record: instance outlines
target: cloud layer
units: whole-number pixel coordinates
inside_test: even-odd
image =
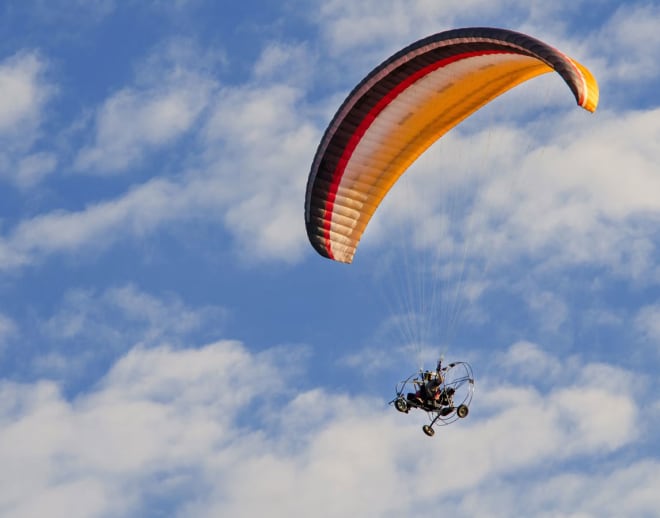
[[[300,350],[279,348],[254,355],[238,342],[221,341],[196,349],[134,348],[117,361],[93,391],[67,401],[55,383],[43,381],[22,385],[4,381],[0,387],[1,457],[0,509],[17,517],[47,513],[51,516],[147,516],[176,497],[169,515],[298,516],[313,514],[344,516],[348,513],[378,516],[410,514],[420,506],[441,507],[455,516],[527,514],[555,516],[575,513],[612,515],[612,489],[618,487],[616,512],[630,515],[652,513],[660,501],[651,488],[660,471],[659,463],[647,459],[594,476],[592,471],[635,443],[642,417],[631,385],[603,383],[609,379],[632,380],[632,374],[607,365],[586,365],[574,380],[545,392],[492,375],[478,382],[478,395],[469,418],[439,431],[433,440],[421,434],[422,416],[400,414],[376,399],[327,391],[319,387],[299,388]],[[534,345],[514,346],[503,359],[535,364],[540,369],[558,361]],[[72,510],[71,497],[78,503]]]

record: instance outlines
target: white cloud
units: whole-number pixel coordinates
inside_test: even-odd
[[[526,295],[530,308],[537,314],[541,324],[540,328],[554,331],[558,331],[561,326],[565,323],[569,316],[569,307],[563,299],[552,292],[546,291],[536,292],[532,291]]]
[[[22,188],[31,187],[54,169],[55,159],[51,153],[45,152],[30,153],[31,149],[39,137],[46,104],[53,94],[55,89],[46,79],[46,61],[35,51],[22,51],[0,62],[0,90],[2,94],[0,101],[0,175],[16,183]]]
[[[372,57],[376,57],[379,48],[381,60],[387,56],[381,52],[392,52],[415,40],[430,34],[457,27],[470,26],[499,26],[536,34],[551,41],[559,40],[557,36],[565,27],[562,21],[578,15],[583,7],[583,2],[555,2],[504,0],[496,3],[485,0],[470,0],[462,2],[439,2],[423,0],[411,3],[404,0],[368,1],[357,3],[344,0],[333,0],[323,3],[322,7],[312,15],[320,27],[332,54],[348,54],[358,48],[363,51],[370,48],[373,52]]]
[[[186,133],[197,137],[190,153],[182,152],[183,161],[198,168],[170,179],[153,179],[111,200],[93,202],[79,212],[55,211],[22,221],[0,243],[0,264],[7,269],[36,261],[50,253],[108,246],[115,240],[148,234],[168,223],[198,218],[224,223],[246,261],[277,260],[296,262],[307,249],[299,206],[304,194],[304,181],[325,120],[319,126],[312,122],[326,106],[327,99],[314,106],[277,70],[286,62],[287,75],[305,78],[312,74],[307,68],[326,66],[312,59],[305,46],[270,43],[253,68],[254,78],[236,87],[219,88],[205,65],[221,58],[206,55],[185,61],[194,53],[184,44],[176,42],[147,59],[134,84],[113,94],[96,114],[94,142],[78,154],[77,166],[92,171],[127,171],[157,149],[164,149]],[[434,207],[426,208],[415,234],[426,233],[426,243],[436,243],[449,272],[457,270],[466,246],[471,259],[499,266],[525,256],[540,258],[544,267],[587,264],[613,267],[618,273],[639,279],[645,275],[660,278],[654,258],[657,247],[648,232],[658,214],[657,192],[660,188],[654,170],[659,158],[655,144],[659,118],[657,111],[616,113],[605,109],[593,116],[559,112],[521,128],[519,119],[548,102],[569,107],[571,97],[564,84],[553,84],[539,102],[535,88],[521,88],[521,97],[507,96],[477,123],[466,122],[463,129],[446,136],[411,168],[415,192],[428,200],[439,199],[448,186],[456,185],[459,191],[477,182],[475,206],[468,221],[450,225]],[[388,197],[389,208],[378,211],[363,241],[377,245],[390,237],[388,220],[405,217],[393,210],[394,193]],[[36,182],[55,167],[52,155],[35,154],[24,161],[20,177],[26,185]],[[422,2],[402,16],[430,20],[442,8]],[[341,11],[342,2],[323,6],[341,18],[359,19],[360,6]],[[474,299],[489,286],[486,279],[473,279]],[[385,9],[399,10],[404,4],[392,1]],[[297,86],[306,85],[306,79],[292,81]],[[469,226],[470,238],[461,233]],[[483,264],[470,267],[484,270]]]
[[[324,3],[315,14],[317,22],[322,29],[331,53],[347,53],[356,48],[373,48],[385,44],[392,52],[419,37],[448,29],[459,14],[479,9],[482,15],[502,9],[501,2],[496,8],[492,3],[479,0],[464,2],[459,6],[440,2],[424,1],[412,3],[400,0],[352,2],[344,0],[332,0]]]
[[[96,118],[96,134],[95,143],[90,147],[83,149],[78,156],[75,165],[76,169],[84,171],[117,172],[126,170],[140,162],[146,152],[168,143],[180,136],[188,130],[198,117],[207,100],[208,91],[198,79],[192,78],[188,81],[172,87],[146,91],[123,90],[109,99],[99,111]]]
[[[118,94],[109,101],[108,118],[100,111],[96,144],[81,153],[78,158],[94,169],[115,170],[130,166],[140,159],[151,145],[159,145],[188,128],[207,103],[211,103],[207,122],[200,136],[202,148],[196,147],[192,162],[198,164],[196,169],[169,179],[155,178],[133,188],[113,200],[90,203],[85,209],[75,212],[61,210],[39,215],[21,222],[0,242],[0,268],[11,269],[35,262],[53,253],[70,252],[82,249],[103,249],[118,240],[149,234],[168,222],[184,222],[197,217],[216,222],[224,221],[227,231],[235,238],[247,263],[275,258],[288,262],[295,262],[306,248],[306,241],[300,207],[304,197],[305,179],[320,132],[304,116],[305,107],[300,90],[284,84],[249,84],[217,90],[212,102],[210,84],[185,72],[177,71],[181,77],[156,89]],[[174,87],[165,97],[168,101],[161,105],[157,93]],[[189,95],[200,101],[193,110],[187,110]],[[192,117],[180,125],[179,108]],[[172,111],[160,109],[170,101],[174,107]],[[150,71],[145,78],[148,84],[152,79]]]
[[[653,304],[641,308],[635,318],[635,328],[644,338],[646,340],[655,346],[657,352],[660,353],[660,304]]]
[[[175,180],[153,179],[128,191],[116,199],[97,203],[77,212],[56,211],[21,221],[0,243],[0,268],[12,269],[36,262],[54,253],[71,252],[87,249],[102,250],[120,240],[150,234],[168,222],[185,222],[198,216],[211,221],[225,220],[227,229],[237,239],[248,261],[276,258],[290,262],[297,260],[305,246],[304,229],[298,201],[304,197],[304,182],[291,180],[293,176],[305,177],[298,167],[300,157],[305,157],[315,134],[309,126],[291,130],[289,135],[278,133],[266,134],[267,141],[258,154],[244,141],[241,148],[226,144],[227,155],[220,157],[210,165],[208,173],[193,172]],[[262,132],[256,123],[254,129]]]
[[[597,120],[583,121],[573,130],[570,119],[563,124],[568,134],[556,136],[552,142],[524,158],[521,175],[527,176],[513,191],[513,213],[507,224],[507,232],[514,231],[515,241],[545,254],[549,245],[562,262],[604,264],[634,277],[649,273],[653,268],[652,254],[656,248],[648,231],[660,212],[660,202],[651,193],[660,189],[660,181],[654,173],[658,152],[653,145],[660,128],[660,112],[622,114],[615,118],[604,112]]]
[[[139,83],[135,86],[124,88],[110,96],[97,111],[94,123],[95,127],[93,143],[81,149],[76,158],[74,168],[80,171],[107,173],[123,172],[139,164],[147,154],[172,142],[192,129],[209,103],[213,90],[217,87],[216,82],[205,70],[204,57],[199,57],[187,43],[175,41],[145,61],[138,75]]]
[[[455,516],[469,516],[488,503],[499,502],[495,516],[517,515],[522,508],[543,510],[558,515],[571,512],[593,513],[605,508],[609,496],[606,489],[617,483],[636,490],[621,495],[617,509],[651,512],[659,498],[651,490],[659,465],[652,459],[633,459],[628,467],[612,468],[594,479],[586,466],[596,467],[637,438],[637,426],[643,419],[626,384],[615,389],[601,381],[608,376],[629,377],[626,372],[610,366],[586,365],[584,377],[542,393],[529,386],[502,385],[505,381],[494,372],[479,389],[469,418],[438,432],[432,441],[420,433],[421,414],[400,415],[381,401],[327,392],[321,389],[300,390],[299,352],[280,348],[253,355],[236,342],[218,342],[199,349],[135,348],[119,361],[92,391],[68,402],[53,383],[18,384],[5,382],[0,385],[0,509],[17,517],[46,511],[53,517],[69,511],[67,496],[76,488],[89,488],[82,505],[86,516],[117,514],[135,516],[172,494],[177,495],[174,514],[202,516],[253,516],[266,512],[271,516],[408,515],[421,506],[440,506]],[[578,500],[576,491],[565,492],[567,479],[590,491],[588,499]],[[542,466],[533,476],[521,478],[519,474]],[[572,460],[586,460],[579,469]]]
[[[529,381],[543,379],[547,379],[553,383],[563,381],[561,375],[561,363],[554,357],[544,351],[536,344],[530,342],[522,341],[513,344],[506,352],[499,355],[498,363],[500,367],[505,369],[507,373],[516,375]]]
[[[437,244],[439,256],[461,266],[462,251],[466,245],[470,260],[484,260],[490,269],[508,267],[521,259],[532,258],[545,272],[568,266],[587,265],[611,268],[619,275],[637,279],[659,279],[655,257],[658,251],[653,232],[660,217],[660,179],[656,173],[660,152],[655,143],[660,137],[660,112],[656,110],[615,114],[607,111],[590,116],[575,109],[518,129],[489,120],[485,127],[470,126],[476,133],[457,131],[445,136],[406,172],[408,192],[398,188],[386,202],[388,207],[374,217],[374,235],[365,238],[364,243],[382,244],[391,235],[399,236],[395,229],[406,225],[399,221],[411,216],[420,220],[416,228],[421,231],[429,220],[437,236],[429,241]],[[401,204],[415,205],[407,214],[391,210],[397,199]],[[562,309],[558,307],[557,323],[562,320]],[[514,95],[506,102],[516,102]]]
[[[205,131],[205,146],[207,150],[207,167],[217,183],[217,202],[222,208],[227,228],[236,238],[248,261],[276,258],[290,262],[297,260],[305,246],[305,236],[300,204],[304,198],[305,181],[319,134],[303,114],[305,107],[301,98],[302,92],[290,86],[275,83],[267,86],[248,86],[223,90],[214,108]]]
[[[42,75],[44,71],[44,61],[35,53],[24,52],[15,55],[0,63],[0,90],[4,93],[0,99],[0,136],[5,137],[16,133],[18,128],[27,124],[34,123],[39,117],[44,103],[47,97],[47,92],[42,83]]]
[[[40,0],[27,0],[11,6],[12,14],[25,15],[29,13],[28,21],[40,29],[44,30],[44,26],[53,33],[58,29],[62,30],[69,37],[90,26],[95,27],[97,22],[101,20],[114,11],[116,0],[51,0],[47,2]]]
[[[34,340],[40,344],[39,353],[33,357],[31,367],[38,375],[73,380],[85,377],[90,370],[103,368],[136,344],[147,346],[164,342],[174,346],[186,343],[192,339],[216,334],[225,325],[227,314],[224,308],[216,306],[190,308],[177,296],[171,293],[156,295],[142,291],[132,284],[108,288],[100,292],[87,289],[72,289],[67,292],[53,315],[46,317],[35,326]]]
[[[634,462],[625,467],[604,473],[576,472],[568,472],[536,481],[532,474],[530,480],[521,480],[519,484],[503,482],[499,484],[483,488],[466,499],[460,511],[456,516],[491,516],[495,518],[516,515],[528,515],[546,518],[558,516],[652,516],[660,500],[649,481],[657,478],[660,474],[660,464],[654,460]]]
[[[131,502],[132,495],[143,497],[134,484],[142,482],[148,488],[152,475],[166,480],[176,474],[185,483],[187,466],[202,470],[207,455],[236,437],[237,430],[229,427],[241,406],[266,390],[280,391],[282,387],[277,374],[288,370],[278,361],[277,350],[252,357],[236,343],[223,342],[198,350],[179,351],[163,348],[149,350],[135,349],[114,366],[97,391],[71,402],[64,400],[57,387],[51,383],[21,385],[5,382],[0,385],[1,436],[0,509],[15,516],[29,516],[38,509],[52,516],[64,516],[71,509],[66,497],[76,487],[93,489],[92,493],[83,497],[81,517],[116,512],[124,506],[133,507],[147,502]],[[236,383],[246,371],[269,384]]]
[[[10,338],[17,334],[18,329],[15,323],[11,318],[4,314],[0,312],[0,353],[2,353],[6,344]]]
[[[57,164],[57,159],[53,153],[45,152],[36,152],[20,159],[17,165],[16,176],[16,181],[19,186],[23,188],[30,187],[40,182],[45,176],[54,171]]]
[[[171,294],[159,298],[139,290],[133,283],[108,289],[98,295],[87,290],[72,290],[67,293],[58,313],[48,320],[47,327],[49,335],[56,338],[73,338],[83,334],[88,341],[95,335],[100,338],[105,334],[102,329],[115,326],[103,321],[116,314],[124,323],[121,330],[122,341],[126,341],[126,335],[133,326],[137,326],[140,330],[137,337],[130,340],[146,343],[152,343],[166,336],[172,340],[204,327],[208,322],[214,322],[219,326],[224,319],[223,310],[215,307],[207,307],[193,310],[185,306],[178,297]]]
[[[274,42],[265,46],[253,68],[254,79],[261,82],[275,82],[300,86],[307,85],[313,78],[317,66],[307,44],[289,44],[281,42]]]
[[[660,52],[660,35],[656,29],[660,21],[660,7],[655,4],[641,4],[620,6],[607,23],[595,37],[592,45],[606,49],[609,67],[605,68],[606,77],[630,84],[629,89],[659,77],[654,57]]]
[[[3,267],[7,269],[14,268],[27,264],[53,253],[76,250],[87,247],[96,248],[103,248],[126,236],[137,235],[151,231],[160,224],[176,214],[176,210],[183,201],[177,196],[179,187],[174,183],[164,180],[152,180],[138,187],[116,200],[98,203],[78,212],[57,211],[21,221],[4,241]],[[124,229],[124,234],[116,233],[117,229]]]

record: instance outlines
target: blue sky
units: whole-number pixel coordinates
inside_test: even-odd
[[[658,70],[660,7],[657,2],[573,1],[250,1],[228,6],[212,1],[6,0],[0,3],[0,442],[0,515],[16,517],[46,516],[407,516],[426,508],[455,516],[657,516],[659,460],[660,264],[660,74]],[[368,71],[398,49],[428,34],[461,26],[499,26],[535,35],[588,66],[600,82],[601,104],[593,116],[577,108],[565,84],[547,75],[508,93],[421,156],[376,214],[351,266],[319,258],[306,240],[303,217],[305,182],[319,138],[343,98]],[[427,438],[421,433],[424,415],[403,416],[387,405],[397,381],[443,353],[448,360],[470,360],[478,380],[470,417]],[[442,275],[420,278],[448,304],[423,308],[432,330],[422,345],[407,342],[397,300],[403,259],[432,260]],[[450,334],[446,325],[452,309],[461,307]]]

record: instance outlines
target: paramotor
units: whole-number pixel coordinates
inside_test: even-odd
[[[435,371],[421,370],[398,383],[396,389],[396,396],[390,403],[400,412],[408,414],[412,407],[427,412],[431,423],[423,426],[424,433],[429,436],[434,436],[433,425],[446,425],[452,423],[458,419],[467,417],[474,390],[474,379],[471,366],[466,362],[454,362],[442,368],[440,361]]]

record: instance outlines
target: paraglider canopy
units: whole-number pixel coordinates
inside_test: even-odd
[[[312,245],[321,256],[350,264],[366,226],[385,195],[404,172],[429,146],[468,116],[504,92],[525,81],[548,72],[556,71],[570,88],[579,106],[593,112],[598,104],[598,85],[588,69],[556,49],[530,36],[505,29],[491,28],[464,28],[439,33],[420,40],[396,53],[368,74],[348,96],[327,128],[316,152],[308,179],[305,204],[305,218],[307,234]]]

